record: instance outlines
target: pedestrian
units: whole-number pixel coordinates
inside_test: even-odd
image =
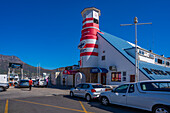
[[[29,90],[31,91],[33,81],[32,81],[30,77],[29,84]]]

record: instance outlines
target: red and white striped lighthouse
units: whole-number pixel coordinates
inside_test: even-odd
[[[99,22],[100,10],[96,8],[92,7],[93,8],[86,8],[81,12],[83,19],[83,25],[81,33],[82,33],[81,36],[80,42],[78,46],[78,47],[80,50],[80,66],[81,68],[86,67],[97,67],[98,63],[98,41],[97,32],[99,32]]]

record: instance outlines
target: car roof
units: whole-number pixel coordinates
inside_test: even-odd
[[[103,84],[97,83],[81,83],[84,84],[95,85],[101,85]]]
[[[151,80],[139,81],[139,83],[148,82],[170,82],[170,79],[163,79],[161,80]]]

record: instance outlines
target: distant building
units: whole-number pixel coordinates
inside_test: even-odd
[[[100,31],[99,26],[99,22],[100,10],[93,7],[91,8],[86,8],[81,12],[83,19],[83,25],[81,33],[82,33],[80,41],[78,47],[80,50],[80,68],[79,70],[85,78],[86,83],[87,82],[93,82],[112,85],[117,85],[128,82],[134,82],[136,78],[135,77],[135,48],[134,44],[131,43],[115,36],[114,36],[102,31]],[[151,51],[149,51],[138,46],[137,51],[138,51],[139,59],[139,81],[143,80],[166,79],[170,79],[170,59],[163,56],[159,55],[156,54]]]

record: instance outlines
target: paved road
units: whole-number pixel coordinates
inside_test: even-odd
[[[12,88],[14,87],[7,89],[7,91],[1,92],[0,93],[0,100],[15,98],[19,98],[30,97],[45,96],[56,95],[61,95],[65,94],[65,95],[69,94],[69,90],[64,90],[52,88],[46,88],[38,87],[40,88],[35,87],[34,86],[30,92],[28,88],[20,88],[22,89],[18,88]]]
[[[89,113],[93,113],[91,112],[98,113],[150,113],[145,111],[131,108],[114,105],[104,106],[100,104],[97,100],[91,101],[93,102],[88,102],[81,98],[77,98],[75,97],[73,98],[68,95],[68,90],[51,89],[45,88],[34,88],[33,91],[25,91],[17,89],[11,89],[7,91],[8,92],[0,92],[0,97],[5,94],[9,94],[8,96],[4,96],[2,96],[6,98],[0,99],[0,113],[63,113],[82,113],[80,112]],[[10,95],[9,93],[14,93],[19,94],[16,96],[15,97]],[[31,95],[26,94],[25,96],[25,92],[29,93]],[[19,96],[20,93],[23,96],[19,97]],[[40,94],[35,94],[39,92]],[[11,98],[7,98],[9,96]],[[39,96],[42,95],[44,96]]]

